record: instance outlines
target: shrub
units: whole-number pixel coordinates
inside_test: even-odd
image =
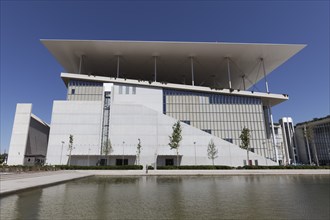
[[[240,166],[235,169],[330,169],[330,166],[317,166],[303,165],[297,166],[289,165],[287,166],[245,166],[242,167]]]
[[[64,165],[58,165],[54,167],[56,167],[62,170],[142,170],[143,168],[143,166],[141,165],[133,165],[115,166],[82,166],[70,165],[72,166]]]
[[[175,169],[184,170],[201,170],[218,169],[233,169],[233,167],[220,165],[213,166],[211,165],[183,165],[178,167],[176,166],[157,166],[157,169],[160,170],[171,170]],[[150,166],[148,166],[148,169],[154,169],[154,167]]]

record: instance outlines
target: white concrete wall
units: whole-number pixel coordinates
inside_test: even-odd
[[[26,149],[26,145],[28,136],[30,120],[32,108],[32,104],[17,104],[12,133],[9,150],[8,155],[8,159],[7,164],[10,165],[23,165],[24,161],[24,156]]]
[[[112,104],[141,104],[158,112],[163,112],[163,93],[161,88],[143,87],[137,87],[130,85],[121,84],[116,84],[115,86],[114,84],[114,89],[112,99]],[[119,87],[122,86],[122,94],[119,93]],[[137,88],[136,89],[136,94],[133,94],[133,87]],[[126,92],[126,87],[130,88],[129,89],[129,93],[127,95]]]
[[[172,126],[177,120],[151,109],[141,105],[131,104],[113,104],[111,108],[112,109],[110,137],[114,150],[111,155],[120,155],[124,152],[125,155],[136,155],[136,148],[139,138],[141,141],[142,148],[140,161],[142,165],[154,163],[157,155],[176,155],[176,150],[170,150],[169,144],[169,136],[172,132]],[[211,165],[212,161],[207,156],[207,147],[210,140],[213,139],[215,144],[218,148],[219,153],[219,157],[215,160],[215,164],[220,165],[239,166],[243,166],[243,160],[246,160],[246,151],[233,144],[181,122],[183,131],[182,132],[183,137],[179,151],[179,155],[183,155],[181,165],[195,165],[195,148],[193,143],[196,142],[196,156],[197,164]],[[267,160],[263,157],[250,152],[250,160],[258,160],[258,165],[276,165],[272,160]]]
[[[67,164],[69,151],[68,152],[69,135],[72,134],[74,139],[73,142],[73,147],[72,154],[82,155],[93,154],[99,154],[100,150],[101,119],[102,115],[102,101],[54,101],[53,108],[50,133],[46,162],[48,164]],[[64,141],[63,150],[62,149],[62,141]]]

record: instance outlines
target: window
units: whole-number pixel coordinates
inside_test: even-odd
[[[75,93],[75,89],[71,89],[71,94],[74,95]]]
[[[101,159],[100,162],[100,166],[106,166],[107,164],[107,159]]]
[[[119,86],[119,94],[122,94],[122,90],[123,90],[122,86]]]
[[[181,120],[181,122],[185,123],[189,125],[190,125],[190,121],[188,120]]]
[[[136,94],[136,87],[134,85],[132,88],[132,94]]]
[[[123,163],[123,159],[116,159],[116,165],[119,166],[123,165],[128,165],[128,159],[124,159],[124,164]]]
[[[201,130],[207,133],[211,134],[211,130],[209,129],[203,129]]]
[[[233,139],[231,138],[224,138],[222,139],[228,142],[233,143]]]
[[[174,164],[174,160],[172,159],[165,159],[165,166],[173,166]]]
[[[126,87],[126,94],[129,94],[129,88],[131,87],[127,86]]]

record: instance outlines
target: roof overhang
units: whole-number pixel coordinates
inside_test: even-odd
[[[192,78],[192,65],[193,67],[195,85],[212,86],[218,88],[228,88],[228,59],[230,71],[232,88],[239,89],[243,89],[243,75],[246,89],[250,87],[264,77],[263,66],[261,59],[264,61],[265,73],[267,75],[305,47],[307,45],[295,44],[266,44],[232,43],[206,42],[166,42],[144,41],[124,41],[102,40],[40,40],[54,56],[67,72],[75,73],[90,74],[101,76],[116,77],[119,70],[119,78],[123,78],[147,80],[154,80],[155,71],[157,76],[157,81],[161,81],[179,84],[191,84]]]

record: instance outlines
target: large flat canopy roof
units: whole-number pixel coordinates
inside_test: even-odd
[[[119,71],[119,78],[125,78],[147,80],[155,80],[155,71],[157,81],[181,84],[191,84],[192,80],[192,67],[193,69],[195,85],[216,87],[217,88],[228,88],[228,67],[229,65],[232,88],[239,89],[247,89],[264,77],[263,66],[267,75],[307,45],[295,44],[257,44],[235,43],[203,42],[168,42],[134,41],[92,40],[41,40],[42,42],[64,68],[66,72],[103,76],[116,77]]]

